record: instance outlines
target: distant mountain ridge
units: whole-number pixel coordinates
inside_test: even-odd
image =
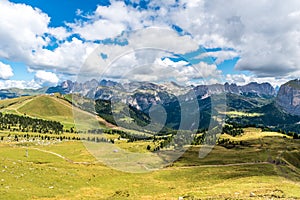
[[[21,89],[17,88],[1,89],[0,92],[0,99],[14,98],[22,96],[28,96],[40,94],[44,94],[49,89],[46,87],[42,87],[44,88],[34,89]]]
[[[53,93],[57,92],[65,94],[76,92],[80,92],[86,95],[91,96],[91,91],[100,94],[101,92],[96,91],[103,89],[103,87],[119,89],[122,90],[133,91],[138,89],[143,90],[161,90],[168,91],[175,94],[179,91],[182,93],[188,89],[193,88],[197,95],[201,94],[203,95],[209,95],[212,93],[216,93],[226,92],[235,94],[250,95],[261,97],[273,97],[276,95],[276,91],[274,87],[269,83],[260,83],[252,82],[248,84],[241,86],[234,84],[225,83],[224,85],[221,84],[189,86],[181,86],[174,82],[169,82],[161,84],[156,84],[148,82],[132,82],[123,84],[119,83],[109,80],[104,80],[98,81],[94,79],[93,80],[87,81],[83,83],[73,82],[69,80],[63,82],[59,85],[55,87],[50,87],[45,93]],[[97,98],[98,94],[94,97]]]
[[[255,82],[251,82],[243,86],[238,86],[235,84],[231,84],[225,83],[225,90],[228,92],[238,94],[251,95],[261,97],[271,97],[276,95],[276,91],[274,87],[269,83],[262,83],[260,84]]]
[[[240,95],[253,98],[274,98],[276,93],[271,84],[267,83],[257,83],[253,82],[242,86],[238,86],[235,84],[220,84],[189,86],[182,86],[174,82],[170,82],[158,84],[147,82],[140,82],[136,81],[123,84],[109,80],[104,80],[98,81],[94,79],[83,83],[73,82],[68,80],[63,82],[58,86],[49,88],[46,92],[49,93],[53,93],[58,92],[63,94],[78,93],[87,98],[97,100],[110,100],[113,98],[118,101],[122,102],[144,112],[148,112],[152,105],[165,104],[163,105],[172,104],[180,98],[186,101],[190,101],[196,98],[201,100],[202,99],[208,98],[213,95],[229,93]]]

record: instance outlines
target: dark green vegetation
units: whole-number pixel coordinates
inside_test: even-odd
[[[227,111],[238,111],[236,110],[243,112],[251,111],[251,110],[268,104],[272,102],[273,100],[271,97],[267,98],[246,96],[237,94],[227,93],[226,95],[226,99]]]
[[[18,132],[30,132],[37,133],[35,132],[42,133],[54,133],[56,134],[63,133],[63,126],[61,123],[54,121],[50,121],[41,119],[31,118],[26,116],[22,116],[11,114],[4,114],[0,113],[0,129],[1,131]]]
[[[149,115],[149,110],[142,111],[130,106],[120,103],[112,109],[111,101],[107,100],[96,100],[95,106],[95,110],[99,116],[103,118],[110,123],[119,125],[128,129],[135,129],[141,131],[147,131],[154,132],[160,135],[166,134],[167,136],[171,131],[184,130],[189,130],[191,131],[197,129],[202,130],[208,128],[211,122],[211,115],[210,98],[203,100],[199,99],[198,103],[201,110],[199,118],[199,125],[191,126],[193,123],[196,124],[195,116],[199,112],[192,106],[186,105],[186,110],[182,111],[180,105],[178,101],[170,102],[162,105],[167,115],[165,123],[162,127],[164,127],[158,133],[155,131],[157,126],[159,126],[159,122],[151,124],[151,118]],[[161,111],[154,108],[153,112],[159,116]],[[186,128],[182,127],[181,124],[186,124]],[[181,113],[185,113],[183,119]],[[120,120],[116,123],[115,118]],[[146,130],[142,128],[148,126]],[[153,127],[149,126],[150,123]],[[128,109],[128,112],[124,111]],[[84,106],[81,107],[85,108]]]
[[[283,111],[273,102],[272,103],[259,107],[250,110],[247,117],[247,115],[236,117],[227,116],[227,123],[232,124],[238,124],[243,127],[252,126],[262,127],[267,128],[274,131],[279,131],[285,133],[294,132],[298,134],[300,133],[300,124],[297,122],[300,122],[300,117],[291,115]],[[254,113],[257,113],[257,115],[251,116],[249,116],[250,115]]]
[[[107,100],[97,100],[95,104],[95,108],[94,108],[98,115],[103,118],[107,121],[113,124],[117,125],[117,123],[115,122],[113,114],[111,101]],[[135,107],[128,106],[129,112],[131,119],[135,122],[140,126],[144,126],[148,124],[150,122],[150,118],[144,113],[134,108]],[[125,115],[124,114],[125,111],[124,110],[127,106],[120,104],[118,109],[120,109],[119,112],[116,113],[116,118],[120,119],[124,119],[123,123],[120,121],[122,125],[126,127],[126,120],[125,120],[127,116]]]

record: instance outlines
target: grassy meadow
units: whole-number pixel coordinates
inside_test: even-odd
[[[215,146],[208,156],[203,159],[198,158],[199,149],[203,146],[190,146],[180,159],[168,167],[146,173],[128,173],[112,169],[94,158],[80,141],[72,141],[54,142],[44,145],[33,142],[24,143],[16,142],[0,142],[0,199],[90,199],[177,199],[181,198],[186,199],[274,199],[278,198],[287,199],[300,199],[300,168],[299,153],[300,141],[289,138],[279,133],[263,132],[259,129],[250,128],[245,130],[244,135],[233,137],[224,134],[220,138],[229,139],[233,143]],[[145,152],[145,142],[133,142],[134,151]],[[119,142],[120,147],[126,149],[127,143]]]

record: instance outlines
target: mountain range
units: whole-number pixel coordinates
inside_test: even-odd
[[[154,127],[158,125],[151,123],[151,113],[160,113],[161,121],[165,121],[164,128],[179,129],[183,113],[189,113],[188,119],[193,119],[187,124],[195,124],[197,119],[199,118],[199,126],[193,128],[207,128],[212,121],[212,113],[222,113],[226,111],[226,123],[236,123],[242,126],[256,126],[267,127],[276,130],[299,132],[300,128],[300,79],[292,80],[284,84],[278,89],[274,88],[270,83],[258,83],[254,82],[241,86],[227,83],[223,84],[201,85],[195,85],[183,86],[173,82],[169,82],[157,84],[149,82],[137,82],[120,83],[109,80],[104,80],[98,81],[94,79],[83,83],[75,82],[68,80],[54,87],[45,88],[38,90],[23,90],[9,89],[0,91],[1,98],[8,98],[27,95],[32,95],[40,93],[59,93],[64,95],[71,94],[75,94],[87,100],[74,102],[77,106],[84,110],[95,113],[112,123],[133,128],[133,121],[143,127],[152,125]],[[120,121],[116,122],[113,117],[117,115]],[[161,105],[165,111],[161,111]],[[195,101],[197,105],[195,108]]]
[[[168,82],[160,84],[156,84],[148,82],[132,82],[123,84],[108,80],[101,80],[100,82],[94,79],[93,80],[87,81],[83,83],[73,82],[69,80],[63,82],[59,85],[55,87],[50,87],[45,93],[53,93],[58,92],[64,94],[80,92],[87,96],[91,95],[91,91],[97,92],[95,98],[101,98],[100,91],[106,88],[112,88],[129,91],[133,91],[138,89],[143,90],[164,90],[176,94],[185,92],[189,89],[194,89],[197,94],[201,94],[206,95],[212,93],[225,91],[231,93],[247,95],[252,96],[250,95],[261,97],[272,97],[276,95],[276,91],[271,84],[267,83],[262,83],[252,82],[248,84],[241,86],[234,84],[225,83],[224,85],[220,84],[207,85],[203,85],[193,86],[194,85],[186,86],[181,86],[174,82]]]
[[[64,94],[79,94],[83,97],[95,101],[95,112],[112,123],[117,123],[126,126],[127,118],[131,117],[133,121],[146,125],[150,123],[150,119],[151,109],[159,113],[159,109],[156,105],[161,105],[166,110],[166,128],[178,129],[180,125],[180,116],[184,112],[190,113],[189,119],[195,119],[195,112],[201,113],[199,118],[200,122],[198,128],[207,128],[212,121],[210,120],[212,112],[224,112],[221,108],[224,105],[227,112],[226,119],[226,123],[237,123],[243,126],[252,125],[266,127],[276,130],[281,130],[298,132],[300,119],[300,80],[292,80],[282,85],[278,90],[268,83],[258,83],[254,82],[241,86],[227,83],[223,84],[181,86],[174,82],[170,82],[158,84],[147,82],[138,82],[120,83],[109,80],[104,80],[98,81],[94,79],[83,83],[66,81],[55,87],[48,88],[47,93],[53,93],[58,92]],[[186,107],[187,110],[182,111],[182,104],[192,105],[196,101],[199,107],[197,111],[193,111],[192,108]],[[122,122],[115,122],[112,116],[114,111],[111,107],[118,107],[117,113]],[[125,110],[125,105],[129,105],[129,112]],[[79,105],[83,109],[88,110],[85,106]],[[112,103],[117,101],[117,106]],[[233,113],[238,111],[238,115]]]

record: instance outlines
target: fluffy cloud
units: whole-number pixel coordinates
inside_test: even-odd
[[[280,86],[286,82],[287,82],[291,79],[287,78],[283,78],[269,77],[258,77],[253,75],[237,74],[227,74],[225,80],[229,83],[234,83],[238,85],[244,85],[249,83],[252,82],[264,83],[267,82],[273,85],[274,87],[279,86]]]
[[[141,21],[146,20],[143,16],[147,14],[139,11],[130,7],[127,7],[124,2],[118,1],[112,1],[111,6],[98,6],[94,13],[86,17],[90,19],[89,21],[77,21],[74,23],[68,23],[67,25],[71,28],[73,33],[81,35],[84,39],[89,40],[101,40],[109,38],[114,38],[120,35],[124,31],[131,29],[137,29],[143,27]]]
[[[92,74],[96,76],[107,75],[112,78],[122,76],[129,69],[125,67],[146,65],[154,68],[148,70],[153,79],[163,79],[154,66],[158,59],[169,57],[173,54],[184,54],[197,50],[200,45],[210,48],[234,49],[230,51],[210,52],[200,56],[211,56],[216,58],[216,64],[221,63],[225,60],[239,57],[240,59],[234,69],[242,71],[250,71],[253,76],[247,77],[242,77],[246,82],[250,80],[270,80],[274,82],[280,77],[284,79],[296,77],[300,75],[300,28],[299,17],[300,1],[292,0],[287,2],[267,0],[258,2],[233,0],[229,3],[225,1],[209,0],[182,0],[178,1],[172,0],[161,1],[155,0],[150,1],[147,9],[141,9],[128,5],[121,1],[112,0],[110,6],[98,6],[96,10],[90,14],[78,12],[82,20],[75,20],[64,27],[49,27],[50,17],[39,9],[23,4],[17,4],[4,0],[0,0],[0,57],[11,60],[24,62],[33,70],[49,70],[74,76],[79,70],[82,65],[81,73],[88,77]],[[172,63],[164,63],[166,70],[161,72],[175,76],[177,72],[184,75],[178,75],[181,80],[193,79],[191,67],[178,62],[176,70],[170,71]],[[213,66],[206,66],[199,62],[200,76],[220,75],[220,72]],[[110,38],[114,40],[117,36],[129,44],[122,46],[115,44],[97,44],[92,41]],[[180,34],[170,29],[173,24],[183,29]],[[51,49],[45,47],[56,41],[57,48]],[[137,79],[146,77],[140,72],[136,74]],[[235,75],[226,78],[231,80],[241,78]],[[143,48],[158,49],[155,51],[144,51]],[[72,35],[80,35],[82,39],[69,37]],[[105,59],[98,56],[101,53],[108,55]],[[118,63],[118,68],[110,66]]]
[[[114,23],[110,21],[102,19],[101,20],[97,20],[92,22],[92,23],[87,22],[83,22],[82,24],[72,24],[68,25],[73,29],[74,33],[77,33],[81,35],[84,39],[89,40],[102,40],[108,38],[114,38],[119,35],[124,31],[126,27],[121,23]]]
[[[222,51],[208,52],[203,53],[196,57],[196,58],[200,59],[207,58],[211,57],[216,58],[215,63],[218,64],[222,63],[226,60],[231,60],[231,59],[239,57],[239,54],[236,52],[235,51],[221,50]]]
[[[285,2],[268,0],[255,2],[248,0],[244,1],[232,0],[229,3],[225,1],[211,0],[188,1],[184,0],[178,2],[168,1],[160,6],[160,1],[154,0],[151,4],[162,7],[161,10],[167,10],[167,12],[158,12],[162,18],[172,24],[176,24],[192,35],[199,44],[209,48],[234,48],[241,58],[236,67],[236,70],[247,70],[260,77],[267,77],[278,76],[287,77],[300,70],[298,63],[300,62],[300,23],[298,22],[299,16],[300,2],[295,0]],[[218,57],[217,61],[222,63],[223,59]],[[223,54],[217,56],[225,56]]]
[[[127,34],[126,37],[129,45],[123,46],[112,44],[100,44],[89,56],[81,69],[79,76],[81,78],[94,76],[99,79],[101,75],[107,78],[115,78],[122,77],[126,73],[134,73],[132,71],[145,66],[150,67],[155,65],[157,60],[163,58],[172,56],[174,52],[175,54],[181,53],[182,54],[197,50],[198,46],[192,37],[185,35],[181,36],[173,30],[165,28],[145,28]],[[182,65],[182,62],[173,62],[169,65]],[[100,56],[104,54],[108,56],[104,58]],[[148,76],[150,71],[155,69],[148,69]],[[171,60],[165,59],[164,61],[166,62]],[[166,73],[162,73],[162,75],[167,75]],[[157,80],[161,80],[161,78],[157,78]],[[145,77],[147,73],[142,76]],[[143,80],[140,77],[139,80]]]
[[[200,62],[199,64],[194,65],[194,67],[198,72],[195,76],[194,78],[206,78],[210,77],[217,78],[221,78],[219,77],[222,73],[221,71],[217,69],[217,66],[212,64],[213,65],[208,64],[204,62]]]
[[[177,62],[175,62],[168,58],[164,58],[166,59],[158,59],[157,62],[159,65],[172,67],[176,68],[188,65],[189,63],[189,62],[182,60],[181,60]]]
[[[41,87],[42,86],[38,84],[33,80],[29,81],[17,80],[3,80],[5,81],[0,81],[0,89],[12,88],[29,89],[37,89]]]
[[[245,1],[232,0],[224,6],[224,2],[214,0],[210,1],[205,1],[206,16],[211,20],[206,20],[207,24],[201,27],[208,27],[211,33],[219,35],[228,42],[227,46],[231,46],[239,52],[241,58],[236,67],[236,70],[247,70],[259,77],[270,77],[287,76],[296,71],[300,70],[298,63],[300,62],[300,34],[299,30],[300,26],[298,22],[297,12],[300,8],[300,1],[291,1],[285,2],[268,0],[255,2],[249,0]]]
[[[16,60],[24,61],[28,60],[33,50],[37,50],[43,47],[42,46],[48,43],[42,38],[43,34],[47,32],[50,19],[46,14],[39,10],[31,7],[24,4],[15,4],[10,2],[6,0],[1,0],[0,3],[1,10],[0,15],[1,20],[0,23],[0,57],[5,58]]]
[[[34,79],[36,83],[42,86],[56,85],[59,81],[59,80],[56,74],[52,73],[53,72],[48,72],[40,70],[36,72]]]
[[[120,1],[112,1],[110,6],[109,7],[105,6],[98,6],[92,18],[97,19],[101,18],[104,19],[108,20],[113,23],[121,23],[129,27],[134,30],[135,29],[139,29],[143,27],[142,24],[146,22],[142,22],[147,20],[147,16],[152,12],[150,11],[146,12],[144,11],[140,11],[131,7],[126,6],[124,2]]]
[[[70,37],[70,33],[65,29],[67,28],[62,27],[58,27],[54,28],[50,27],[48,30],[48,33],[55,37],[57,39],[61,41],[66,39],[69,35]]]
[[[153,28],[147,28],[138,30],[128,35],[128,41],[130,46],[136,49],[141,48],[149,48],[160,49],[168,52],[172,52],[178,54],[184,54],[193,51],[198,50],[199,46],[192,36],[188,35],[179,36],[177,32],[166,27],[155,28],[151,27]]]
[[[43,49],[35,53],[31,58],[31,69],[41,70],[46,68],[55,69],[58,71],[65,73],[74,74],[78,73],[78,72],[88,56],[97,46],[96,44],[84,42],[76,38],[72,38],[72,40],[64,42],[60,46],[53,50]]]
[[[201,62],[195,65],[191,65],[189,62],[183,61],[173,61],[168,58],[163,58],[157,57],[154,62],[143,63],[138,65],[137,64],[127,65],[126,67],[122,67],[117,63],[109,68],[105,75],[106,77],[110,77],[116,80],[121,81],[141,81],[162,82],[174,80],[183,85],[193,82],[194,84],[200,81],[212,79],[220,79],[221,72],[217,69],[216,65],[208,65],[207,63]],[[120,59],[120,63],[123,64],[126,59],[133,63],[138,63],[133,54],[126,56],[125,60]]]
[[[7,65],[1,62],[0,63],[0,79],[8,79],[14,75],[13,71],[10,65]]]
[[[0,80],[0,89],[12,88],[29,89],[36,89],[47,86],[52,86],[56,85],[59,81],[57,75],[51,72],[48,72],[40,70],[36,72],[36,73],[33,80],[28,81],[20,80]]]
[[[49,27],[50,17],[39,9],[23,4],[18,4],[12,3],[6,0],[2,0],[0,3],[1,10],[0,15],[1,20],[0,23],[0,57],[15,61],[25,62],[31,69],[40,70],[46,69],[55,70],[63,72],[69,72],[73,74],[77,72],[87,56],[91,52],[90,48],[94,49],[97,45],[95,44],[84,42],[75,38],[69,40],[65,40],[71,33],[67,31],[65,27]],[[52,37],[61,42],[57,43],[58,47],[54,49],[50,49],[44,48],[53,42],[51,38]]]

